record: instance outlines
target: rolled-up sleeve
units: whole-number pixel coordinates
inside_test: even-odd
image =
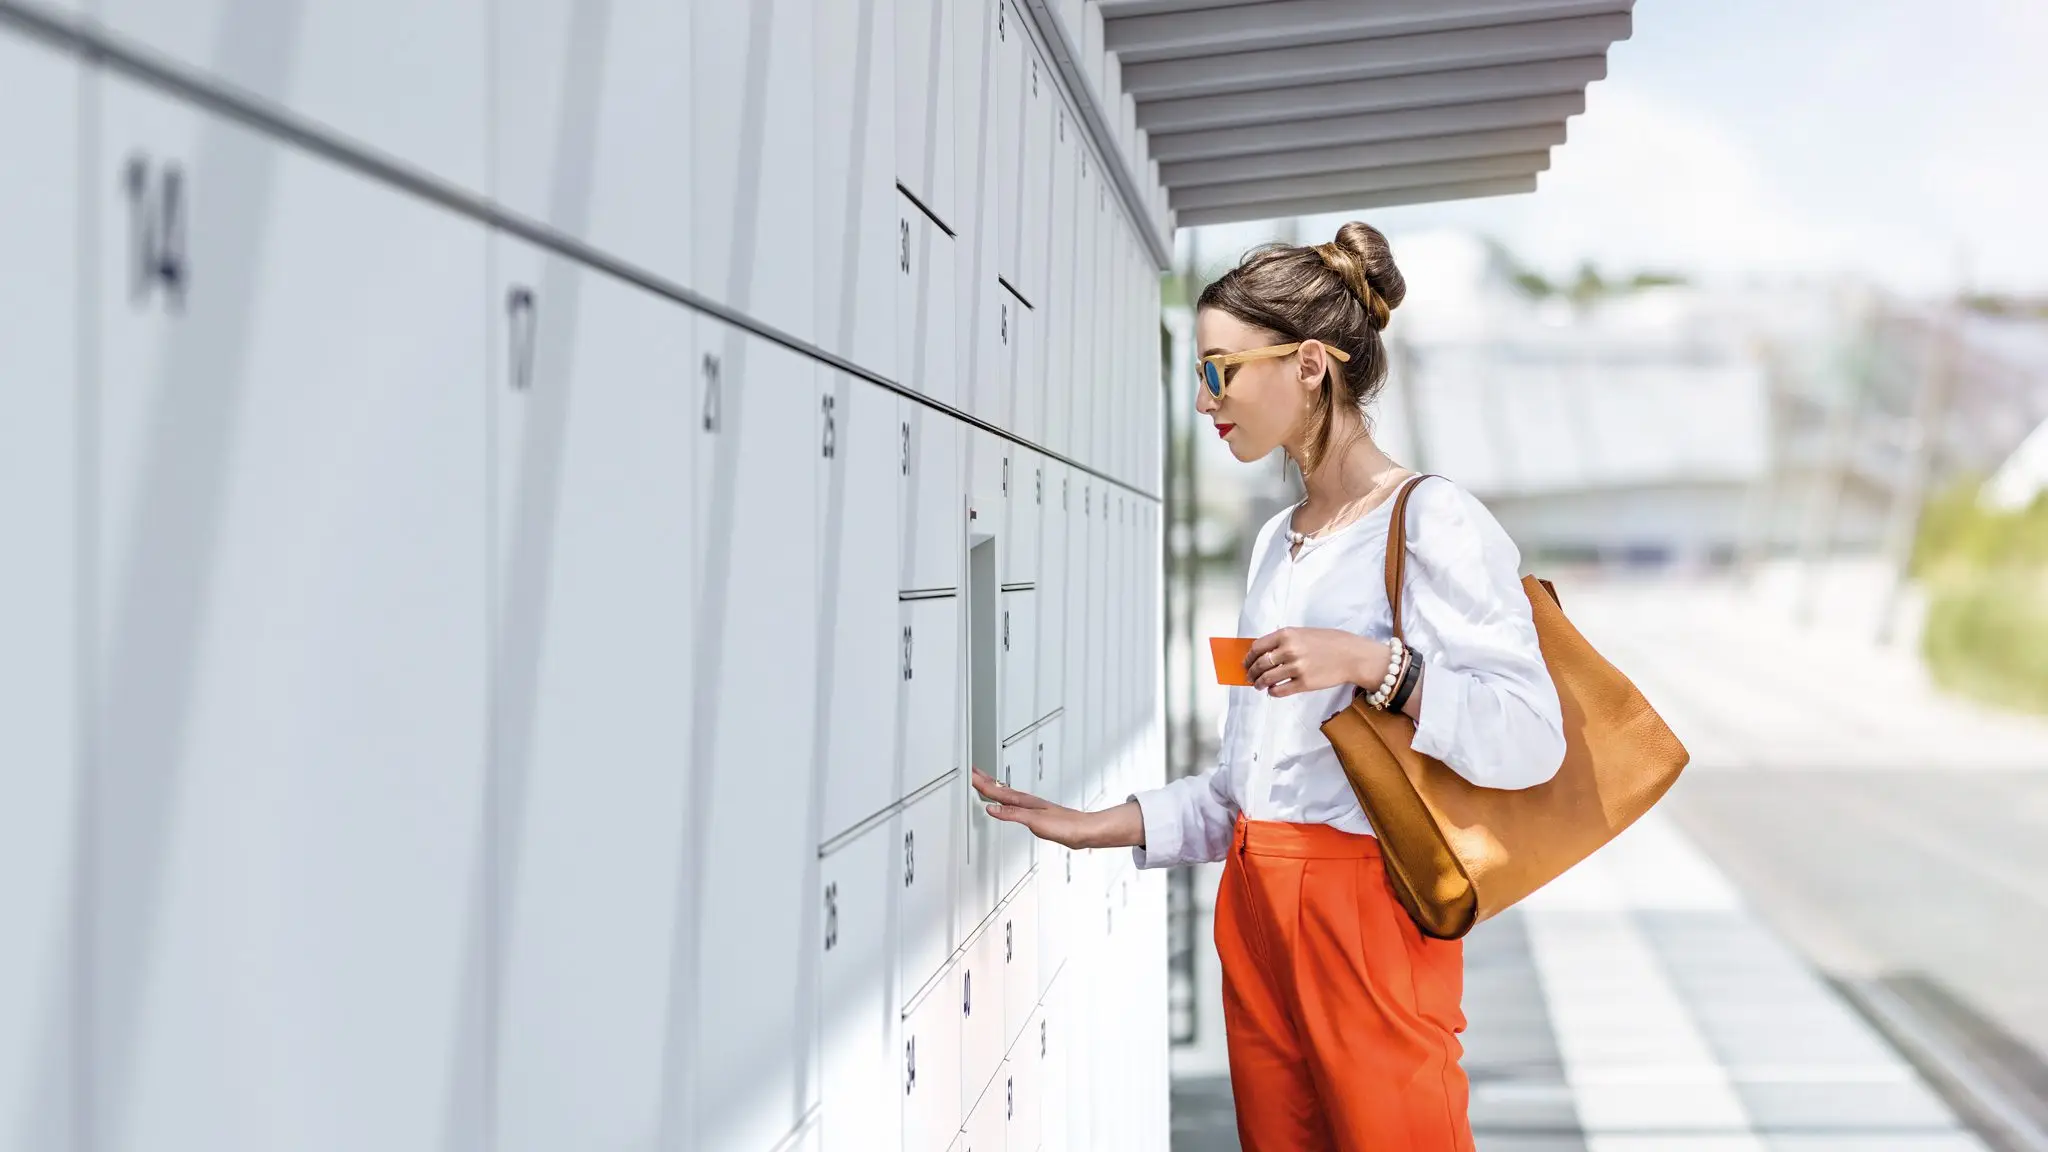
[[[1201,775],[1179,778],[1159,788],[1137,792],[1130,797],[1140,805],[1145,833],[1145,845],[1132,850],[1138,868],[1158,868],[1220,860],[1227,856],[1237,811],[1230,797],[1226,767],[1219,766]]]
[[[1413,748],[1439,760],[1476,785],[1506,789],[1527,788],[1552,779],[1563,761],[1566,746],[1557,691],[1543,660],[1527,597],[1519,578],[1519,552],[1507,534],[1476,499],[1450,483],[1426,480],[1415,491],[1408,521],[1409,563],[1403,589],[1405,630],[1427,662]]]

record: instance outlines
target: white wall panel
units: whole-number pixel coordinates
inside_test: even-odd
[[[691,764],[692,632],[692,451],[697,448],[692,400],[693,314],[673,303],[503,235],[495,245],[491,394],[493,437],[493,786],[498,925],[494,1125],[504,1149],[549,1149],[586,1140],[623,1144],[658,1124],[663,1099],[665,1030],[676,933],[675,869],[682,856]]]
[[[718,387],[702,407],[714,427],[698,427],[697,540],[702,569],[697,580],[695,765],[706,778],[692,807],[693,876],[697,897],[693,1066],[696,1138],[702,1146],[772,1147],[802,1116],[797,989],[812,955],[806,928],[816,847],[803,784],[811,779],[818,704],[814,676],[790,672],[816,668],[819,605],[815,521],[822,427],[817,364],[783,348],[703,317],[698,326],[700,347],[718,362]]]
[[[961,336],[957,289],[957,250],[954,240],[910,198],[899,194],[895,199],[896,233],[889,255],[893,263],[895,288],[896,366],[898,382],[943,403],[955,404],[959,396],[956,342]]]
[[[820,633],[821,709],[826,728],[818,746],[824,772],[820,837],[831,838],[883,809],[897,798],[897,709],[904,666],[898,587],[900,571],[901,398],[877,385],[831,370],[821,370],[826,381],[828,440],[821,466],[827,481],[818,523]]]
[[[865,1152],[870,1149],[901,1147],[903,1093],[897,1044],[899,1014],[890,977],[895,944],[890,913],[900,886],[892,870],[894,825],[885,821],[829,854],[821,864],[822,950],[818,1003],[821,1065],[821,1145],[830,1152]]]
[[[901,600],[900,605],[902,663],[900,686],[902,716],[900,794],[910,794],[959,767],[961,686],[963,679],[960,660],[960,600],[953,596]]]
[[[886,378],[899,379],[897,325],[898,193],[895,188],[897,120],[892,78],[902,73],[896,66],[895,5],[891,0],[842,0],[817,4],[818,25],[813,39],[816,190],[813,202],[816,236],[813,276],[820,346]]]
[[[102,78],[95,206],[99,236],[98,607],[94,627],[101,805],[94,815],[93,1113],[101,1148],[440,1148],[481,1126],[484,814],[486,652],[486,234],[482,227],[110,75]],[[324,19],[384,23],[382,6],[319,6]],[[429,45],[448,16],[433,15],[421,27]]]
[[[565,0],[493,0],[490,196],[506,209],[575,237],[618,259],[678,283],[692,283],[692,132],[690,75],[675,63],[690,56],[690,6],[663,0],[614,0],[604,5]],[[417,15],[407,14],[407,36]]]
[[[946,0],[895,0],[895,68],[896,180],[934,216],[957,229],[956,72],[962,38],[955,26],[967,5]]]
[[[955,1146],[963,1115],[960,1084],[961,1020],[959,1005],[959,971],[950,967],[936,976],[926,995],[905,1013],[901,1025],[900,1056],[896,1063],[900,1076],[903,1125],[903,1147],[906,1152],[942,1152]]]
[[[817,5],[830,0],[778,0],[757,4],[693,2],[689,157],[696,176],[689,208],[697,241],[692,245],[693,289],[798,339],[815,342],[818,330],[814,277],[817,265],[814,197],[818,195],[813,74]]]
[[[222,0],[90,0],[96,21],[111,33],[168,57],[181,67],[260,99],[263,103],[476,193],[487,193],[489,0],[457,0],[421,6],[404,0],[307,0],[298,4],[249,7]]]
[[[0,1147],[28,1151],[69,1145],[73,1057],[71,1023],[78,963],[72,937],[76,877],[73,866],[81,776],[77,631],[84,573],[79,565],[82,388],[78,365],[80,256],[77,240],[84,190],[78,187],[81,71],[75,62],[27,41],[0,38],[0,154],[11,158],[0,183],[0,310],[10,332],[0,343],[0,381],[4,381],[10,414],[0,425],[0,547],[9,558],[0,571],[0,734],[0,762],[6,762],[9,798],[0,808],[0,923],[7,925],[8,945],[0,950]]]
[[[899,492],[902,569],[900,588],[905,591],[959,588],[965,545],[964,527],[966,514],[962,480],[964,427],[953,418],[915,401],[899,398]]]

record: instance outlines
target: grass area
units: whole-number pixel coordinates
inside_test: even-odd
[[[1914,555],[1914,571],[1929,594],[1928,614],[1922,640],[1924,657],[1933,676],[1944,688],[2002,706],[2048,714],[2048,494],[2021,511],[2000,512],[1977,505],[1978,482],[1956,485],[1931,503],[1923,515]]]

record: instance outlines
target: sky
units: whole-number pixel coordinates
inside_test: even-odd
[[[1552,276],[1568,276],[1587,260],[1609,275],[1662,270],[1705,279],[1863,277],[1904,296],[1929,297],[1967,291],[2048,295],[2048,0],[1863,0],[1638,0],[1631,39],[1612,46],[1607,79],[1595,83],[1534,194],[1358,213],[1395,239],[1448,225],[1497,238],[1526,263]],[[1272,225],[1205,228],[1201,245],[1210,252],[1273,238]],[[1340,215],[1304,221],[1303,238],[1333,231]]]

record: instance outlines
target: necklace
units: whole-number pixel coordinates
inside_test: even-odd
[[[1328,523],[1312,532],[1305,533],[1297,531],[1292,527],[1293,514],[1304,508],[1309,498],[1306,494],[1290,511],[1285,529],[1291,547],[1298,550],[1310,544],[1319,542],[1325,535],[1348,526],[1351,521],[1345,519],[1346,514],[1380,494],[1387,486],[1386,481],[1381,481],[1365,494],[1340,507],[1338,512]],[[1401,469],[1397,466],[1395,470],[1397,476]]]

